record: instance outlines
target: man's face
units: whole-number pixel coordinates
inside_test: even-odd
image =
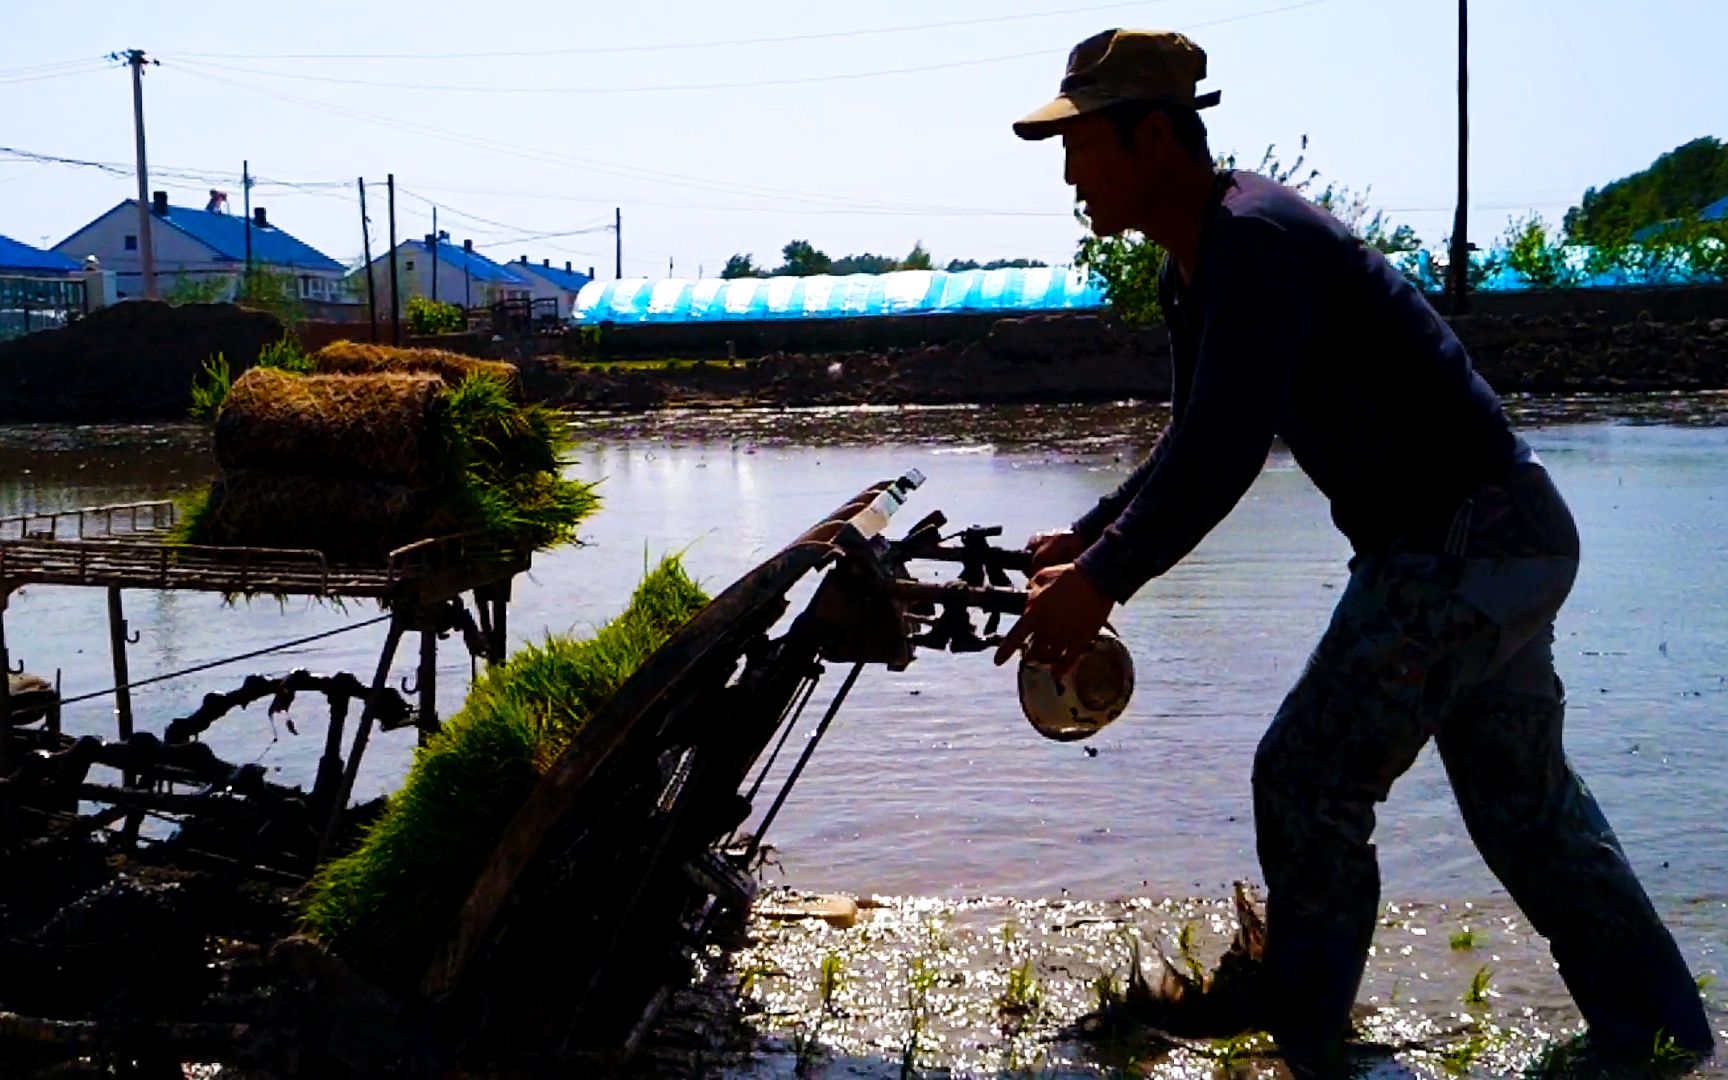
[[[1157,115],[1141,123],[1134,146],[1125,146],[1113,122],[1096,113],[1076,117],[1062,133],[1065,156],[1065,181],[1075,188],[1076,201],[1082,204],[1096,236],[1114,236],[1136,225],[1157,188]]]

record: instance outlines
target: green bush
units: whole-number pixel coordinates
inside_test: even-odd
[[[255,366],[274,368],[293,373],[302,374],[311,373],[314,369],[314,364],[297,339],[286,333],[278,341],[266,345],[260,352]]]
[[[189,413],[191,419],[203,422],[212,422],[231,389],[233,380],[231,369],[223,353],[218,352],[207,359],[191,386],[191,405]]]
[[[1505,248],[1507,265],[1522,276],[1534,287],[1546,289],[1572,287],[1578,284],[1581,275],[1567,261],[1566,251],[1558,236],[1552,235],[1541,214],[1531,213],[1526,218],[1509,220],[1508,228],[1501,238],[1501,245]]]
[[[243,274],[237,300],[238,304],[272,313],[286,326],[293,327],[304,317],[305,307],[299,296],[298,277],[290,270],[279,270],[265,266],[254,266],[249,273]]]
[[[195,377],[191,390],[190,419],[211,424],[233,385],[233,373],[223,354],[219,352],[209,358]],[[277,368],[285,371],[304,374],[312,371],[313,364],[296,338],[286,332],[280,340],[263,346],[254,366]]]
[[[1159,245],[1137,233],[1126,233],[1119,236],[1099,237],[1093,234],[1085,217],[1077,211],[1076,216],[1084,231],[1075,253],[1074,264],[1085,268],[1097,279],[1113,312],[1125,325],[1138,327],[1156,324],[1161,318],[1158,288],[1158,276],[1165,252]]]
[[[233,286],[233,278],[224,274],[212,274],[195,277],[182,273],[176,276],[163,295],[163,300],[173,306],[214,303],[226,299]]]
[[[410,332],[417,336],[429,336],[464,331],[467,326],[466,315],[459,305],[418,296],[407,299],[405,312]]]

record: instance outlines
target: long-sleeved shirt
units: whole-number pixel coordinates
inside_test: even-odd
[[[1359,553],[1382,551],[1398,540],[1416,549],[1440,541],[1461,499],[1511,466],[1521,446],[1494,392],[1475,371],[1461,343],[1425,299],[1375,250],[1360,242],[1335,218],[1275,181],[1244,172],[1223,172],[1205,221],[1192,280],[1184,283],[1168,256],[1160,274],[1160,294],[1173,362],[1172,420],[1151,453],[1126,481],[1074,525],[1089,545],[1077,563],[1102,590],[1121,602],[1186,556],[1238,502],[1262,468],[1276,436],[1330,502],[1333,520]]]

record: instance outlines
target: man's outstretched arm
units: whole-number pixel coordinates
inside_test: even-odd
[[[1101,498],[1096,505],[1074,522],[1071,529],[1088,545],[1094,543],[1106,528],[1114,522],[1156,469],[1169,436],[1170,429],[1183,410],[1187,393],[1182,373],[1194,371],[1199,345],[1184,323],[1169,318],[1173,297],[1168,283],[1170,270],[1166,269],[1160,274],[1159,291],[1160,302],[1166,314],[1166,327],[1171,355],[1172,384],[1172,421],[1160,435],[1149,454],[1115,490]]]
[[[1075,563],[1106,594],[1119,603],[1187,555],[1236,504],[1260,472],[1273,439],[1291,357],[1303,348],[1315,303],[1283,233],[1275,226],[1251,219],[1229,222],[1203,269],[1206,306],[1193,388],[1182,414],[1161,441],[1150,472],[1122,510]]]

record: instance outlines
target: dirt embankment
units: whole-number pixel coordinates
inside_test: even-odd
[[[0,344],[0,422],[104,422],[185,419],[189,405],[189,388],[208,358],[222,353],[236,373],[253,363],[262,347],[281,338],[284,326],[272,315],[227,304],[171,306],[161,302],[135,301],[104,308],[63,329],[41,332]]]
[[[1113,400],[1125,397],[1162,398],[1169,392],[1171,362],[1163,329],[1129,330],[1098,316],[1054,315],[999,320],[981,342],[886,350],[815,354],[773,353],[748,362],[698,361],[677,364],[575,363],[545,357],[524,365],[525,389],[546,400],[576,407],[614,409],[741,403],[785,405],[992,403]]]
[[[813,352],[774,352],[749,360],[575,362],[557,356],[517,359],[528,394],[537,400],[579,408],[629,411],[673,405],[807,405],[1071,402],[1167,398],[1171,363],[1163,328],[1130,330],[1098,315],[1060,314],[998,320],[981,338],[907,347]],[[237,374],[284,331],[273,316],[224,305],[171,306],[131,301],[96,313],[69,328],[0,343],[0,422],[104,422],[184,418],[194,375],[209,356],[223,352]],[[1728,309],[1714,317],[1715,302],[1685,310],[1689,318],[1658,318],[1628,302],[1599,311],[1547,307],[1544,311],[1471,314],[1453,323],[1479,368],[1498,391],[1548,393],[1728,389]],[[518,354],[530,344],[475,340],[443,342],[468,352]]]
[[[1163,329],[1130,331],[1097,316],[1060,315],[1000,320],[981,342],[905,349],[808,355],[777,353],[740,363],[694,361],[687,364],[575,364],[543,357],[524,368],[531,394],[556,403],[583,408],[632,410],[676,405],[760,404],[769,405],[1008,403],[1167,398],[1170,384],[1170,357]],[[1564,315],[1476,315],[1456,320],[1455,327],[1484,376],[1501,392],[1567,393],[1728,388],[1728,318],[1660,322],[1643,315],[1628,321],[1595,312]]]
[[[1643,313],[1630,320],[1612,318],[1602,311],[1567,315],[1466,316],[1453,321],[1454,328],[1470,352],[1479,371],[1501,392],[1565,393],[1670,390],[1714,390],[1728,388],[1728,317],[1664,322]]]

